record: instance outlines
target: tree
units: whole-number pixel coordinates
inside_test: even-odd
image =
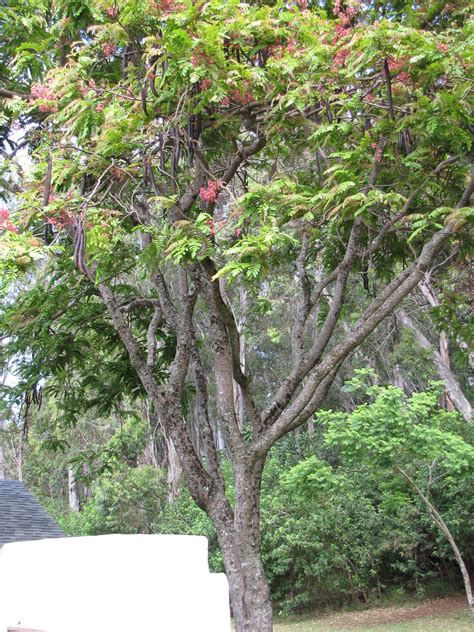
[[[471,474],[474,463],[474,448],[461,436],[455,432],[456,416],[438,408],[439,389],[433,388],[429,391],[415,394],[407,399],[401,389],[392,386],[386,387],[373,386],[365,391],[373,401],[361,405],[349,414],[327,411],[318,413],[318,420],[328,428],[324,439],[328,445],[338,447],[343,455],[356,462],[380,472],[391,471],[404,479],[423,504],[430,517],[450,544],[463,578],[470,613],[474,617],[474,604],[469,574],[458,546],[449,527],[438,510],[432,496],[433,486],[445,477],[455,479]],[[321,475],[318,469],[327,475],[326,469],[312,465],[313,472],[308,477],[320,486]],[[360,376],[348,383],[350,388],[361,388]]]
[[[31,338],[31,313],[18,302],[4,311],[4,324],[14,348],[23,339],[34,359],[66,330],[72,342],[97,327],[82,317],[80,329],[71,327],[70,310],[94,309],[119,341],[158,422],[178,454],[192,496],[216,527],[227,574],[238,632],[273,628],[269,591],[259,555],[259,489],[266,456],[277,440],[307,421],[319,409],[341,365],[416,286],[450,238],[460,239],[474,185],[467,158],[470,144],[464,51],[468,48],[467,1],[448,8],[431,3],[328,2],[323,10],[311,2],[269,3],[145,1],[56,3],[31,0],[7,3],[1,8],[2,59],[8,83],[3,87],[6,159],[10,166],[21,144],[28,146],[32,164],[28,175],[6,177],[5,198],[16,201],[2,209],[2,261],[5,284],[40,258],[40,277],[48,288],[34,308],[44,327]],[[291,328],[274,333],[288,370],[283,380],[263,385],[255,366],[272,361],[242,342],[242,326],[259,326],[286,284],[294,285],[293,300],[285,306]],[[235,499],[228,501],[219,453],[221,432],[232,467]],[[359,279],[368,291],[363,309],[353,321],[346,306]],[[23,129],[20,144],[7,131],[14,122]],[[47,293],[62,296],[59,315]],[[191,383],[195,406],[188,406]]]
[[[409,314],[404,310],[400,310],[399,317],[401,324],[414,332],[416,340],[420,347],[428,351],[433,358],[434,364],[439,374],[439,377],[445,382],[445,391],[451,411],[455,409],[460,411],[466,421],[471,421],[472,417],[472,407],[469,401],[465,396],[453,371],[450,365],[446,333],[442,331],[439,337],[439,350],[436,348],[420,329]]]

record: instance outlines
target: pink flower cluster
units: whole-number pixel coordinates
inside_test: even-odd
[[[151,0],[150,4],[153,9],[162,12],[169,12],[178,9],[181,5],[174,0]]]
[[[353,0],[345,10],[341,6],[341,0],[335,0],[334,9],[334,13],[339,19],[336,25],[336,41],[337,41],[349,33],[351,29],[351,21],[360,9],[360,0]]]
[[[58,107],[54,105],[48,104],[40,104],[38,107],[39,111],[45,113],[52,112],[50,113],[58,112]]]
[[[242,86],[238,89],[233,89],[229,94],[229,99],[238,103],[242,105],[248,105],[254,102],[255,98],[252,92],[251,88],[251,84],[249,80],[244,80]]]
[[[115,19],[118,15],[119,12],[118,7],[114,6],[113,7],[109,7],[106,12],[109,17],[113,19]]]
[[[208,66],[212,65],[213,61],[211,57],[205,53],[201,51],[196,51],[192,53],[191,60],[191,64],[195,67],[202,65]]]
[[[375,143],[373,143],[371,148],[375,149],[374,158],[375,163],[380,163],[382,159],[383,153],[383,147]]]
[[[90,79],[86,85],[81,82],[80,81],[79,88],[80,91],[84,97],[87,97],[89,93],[91,90],[95,90],[97,87],[95,82],[94,79]]]
[[[410,79],[410,75],[406,72],[401,72],[401,69],[405,67],[406,63],[406,59],[402,58],[398,59],[388,59],[388,66],[390,73],[393,73],[394,75],[393,79],[405,85],[409,83]],[[384,73],[385,75],[385,68]]]
[[[111,42],[107,42],[102,45],[102,49],[104,54],[106,57],[110,57],[116,50],[116,45]]]
[[[335,28],[336,33],[333,44],[336,44],[351,32],[352,27],[351,22],[354,17],[360,9],[360,0],[353,0],[347,3],[348,7],[344,10],[341,6],[341,0],[335,0],[334,7],[334,13],[338,18]],[[333,59],[332,68],[334,70],[344,66],[347,58],[349,55],[349,51],[343,49],[337,51]]]
[[[406,86],[409,84],[411,78],[409,74],[405,72],[401,72],[396,76],[396,80]]]
[[[347,49],[341,49],[336,52],[336,53],[333,58],[332,63],[332,68],[333,70],[337,70],[338,68],[343,67],[349,54],[349,50]]]
[[[248,80],[244,80],[242,87],[238,89],[236,88],[229,92],[228,96],[224,97],[220,102],[222,106],[228,106],[233,101],[245,106],[255,102],[255,97],[251,90],[251,85]]]
[[[338,41],[350,33],[350,28],[346,27],[345,23],[344,23],[340,21],[336,24],[335,28],[336,32],[336,42]]]
[[[59,110],[55,104],[56,96],[49,85],[36,83],[32,85],[30,93],[33,99],[37,100],[48,101],[49,103],[42,102],[44,103],[39,104],[38,109],[42,112],[56,112]]]
[[[341,0],[335,0],[334,7],[334,14],[338,16],[342,20],[348,22],[356,15],[360,8],[361,4],[360,0],[353,0],[346,3],[348,5],[346,9],[342,9],[341,4]]]
[[[54,95],[48,86],[36,83],[31,87],[31,95],[36,99],[45,99],[50,100],[54,99]]]
[[[219,221],[215,221],[211,219],[210,219],[206,222],[209,227],[210,230],[210,234],[214,236],[219,231],[223,229],[227,222],[228,221],[224,219]]]
[[[213,220],[207,220],[207,222],[206,222],[210,229],[210,233],[211,235],[215,235],[215,231],[216,232]]]
[[[18,233],[18,228],[11,222],[10,217],[10,212],[6,206],[0,206],[0,230],[6,230],[11,232]]]
[[[220,191],[222,190],[223,186],[222,182],[218,181],[209,181],[207,187],[201,187],[200,190],[199,195],[202,201],[214,204],[217,200]]]
[[[405,63],[403,59],[389,59],[388,62],[388,67],[391,73],[393,73],[397,72],[403,68]]]
[[[242,105],[249,105],[255,101],[254,97],[252,93],[247,91],[241,92],[238,90],[233,90],[229,95],[232,100],[236,101]]]
[[[266,47],[267,54],[275,59],[281,59],[286,51],[292,55],[298,53],[298,43],[295,38],[291,38],[284,44],[281,39],[277,38],[275,41],[275,43]]]
[[[296,39],[292,38],[288,40],[287,45],[287,51],[291,54],[295,53],[297,45]]]
[[[58,230],[62,229],[67,226],[71,226],[74,221],[74,215],[70,210],[64,209],[58,209],[51,211],[49,217],[46,217],[46,220],[50,225],[55,226]]]

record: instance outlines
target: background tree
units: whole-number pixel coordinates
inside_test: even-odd
[[[436,502],[433,498],[433,486],[443,478],[453,479],[471,474],[474,460],[474,451],[471,445],[451,429],[456,426],[456,417],[437,408],[439,389],[413,395],[407,400],[402,390],[395,387],[385,387],[373,386],[366,391],[374,400],[358,407],[350,414],[326,412],[317,413],[319,421],[327,427],[325,442],[329,445],[338,447],[341,454],[356,462],[375,469],[381,473],[386,468],[403,479],[422,502],[430,517],[440,530],[451,546],[462,575],[470,612],[474,617],[473,600],[469,574],[458,546],[448,526],[436,506]],[[310,487],[314,481],[315,488],[330,475],[330,468],[321,466],[313,456],[313,462],[303,462],[292,471],[294,476],[305,475]],[[361,379],[356,377],[347,386],[353,388],[361,388]]]

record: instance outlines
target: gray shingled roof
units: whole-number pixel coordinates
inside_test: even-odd
[[[46,512],[20,481],[0,479],[0,547],[7,543],[50,538],[64,537],[64,533],[56,523]]]

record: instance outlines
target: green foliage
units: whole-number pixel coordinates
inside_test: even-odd
[[[93,485],[93,495],[80,513],[70,513],[64,516],[60,515],[58,519],[61,525],[69,535],[94,535],[110,533],[154,533],[153,525],[166,503],[166,483],[161,472],[155,468],[148,466],[137,468],[131,468],[124,466],[104,474]]]
[[[327,581],[335,574],[338,583],[325,588],[333,595],[337,593],[367,600],[374,591],[384,590],[388,576],[412,578],[416,587],[433,574],[426,562],[429,557],[453,559],[453,552],[430,521],[425,508],[400,473],[406,470],[432,498],[451,526],[455,536],[467,552],[474,533],[463,518],[470,507],[470,494],[466,492],[474,461],[471,429],[461,426],[458,416],[438,408],[438,385],[409,397],[395,387],[367,386],[367,379],[374,379],[371,371],[359,371],[344,387],[349,392],[363,392],[368,400],[349,413],[326,411],[319,412],[316,419],[324,428],[323,438],[329,452],[304,458],[281,476],[281,491],[275,493],[270,512],[270,525],[264,536],[271,543],[264,549],[272,580],[276,586],[283,577],[281,597],[293,596],[283,607],[296,608],[315,599],[308,577],[319,573]],[[263,525],[269,519],[264,512]]]
[[[323,411],[317,414],[317,420],[328,428],[324,439],[328,445],[339,447],[347,458],[356,462],[365,461],[375,468],[389,468],[406,467],[413,469],[427,467],[434,462],[448,476],[457,476],[466,475],[474,464],[474,448],[455,432],[460,423],[456,414],[446,412],[438,407],[439,384],[433,384],[430,390],[414,394],[408,398],[401,389],[392,386],[386,387],[372,386],[365,391],[371,401],[358,407],[351,413],[346,414]]]
[[[377,548],[379,544],[382,519],[373,502],[362,488],[367,483],[358,477],[341,475],[339,480],[332,480],[330,467],[311,457],[300,462],[287,473],[280,463],[271,460],[267,467],[267,483],[262,501],[262,554],[272,587],[274,596],[283,612],[299,611],[314,605],[324,606],[332,602],[341,603],[358,600],[363,593],[368,597],[377,575],[377,568],[381,561],[377,557]],[[282,483],[278,485],[273,484],[277,475],[282,477]],[[310,472],[311,465],[317,466]]]
[[[337,468],[329,463],[335,459],[332,453],[303,457],[288,469],[287,447],[271,457],[266,467],[262,493],[262,555],[274,598],[283,613],[303,611],[315,607],[332,608],[336,605],[372,602],[390,594],[396,585],[401,592],[422,594],[439,574],[438,568],[449,568],[450,582],[458,582],[452,567],[453,555],[404,481],[383,470],[363,468],[337,457]],[[473,535],[469,522],[464,519],[470,507],[469,494],[465,496],[467,480],[443,480],[433,490],[439,507],[446,515],[461,546],[468,552]],[[314,451],[314,440],[310,440],[307,450]]]

